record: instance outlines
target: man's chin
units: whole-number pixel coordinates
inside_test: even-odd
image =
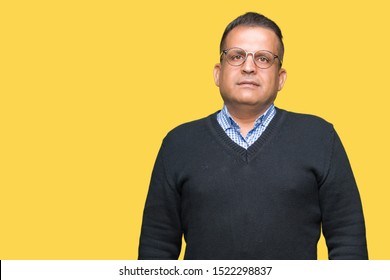
[[[237,105],[246,106],[251,106],[249,107],[257,106],[261,105],[261,101],[260,103],[259,100],[251,98],[241,98],[243,99],[239,99],[235,102]]]

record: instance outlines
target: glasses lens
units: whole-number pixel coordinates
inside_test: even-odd
[[[242,49],[238,48],[231,48],[225,52],[226,59],[229,64],[234,66],[238,66],[242,65],[245,61],[247,57],[247,53]],[[258,51],[254,54],[253,59],[256,65],[260,68],[265,69],[270,67],[274,64],[275,56],[270,52],[265,50],[262,50]]]
[[[259,51],[255,53],[254,60],[256,64],[259,68],[263,68],[263,69],[271,67],[275,59],[273,54],[267,51]]]
[[[245,60],[246,58],[246,54],[244,50],[237,48],[232,48],[227,51],[226,56],[228,63],[232,65],[237,66],[241,65]]]

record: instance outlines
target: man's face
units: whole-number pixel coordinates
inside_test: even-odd
[[[272,66],[266,69],[262,69],[256,66],[254,62],[251,54],[249,54],[246,61],[241,66],[231,66],[226,60],[225,55],[222,55],[222,62],[215,65],[214,70],[214,78],[216,85],[220,88],[220,92],[223,99],[228,108],[243,108],[243,106],[263,112],[274,102],[278,91],[282,89],[286,78],[286,71],[280,68],[280,62],[277,57]],[[224,48],[227,49],[237,47],[250,52],[255,52],[261,50],[266,50],[278,55],[279,42],[277,36],[272,30],[260,27],[239,26],[230,31],[226,38]]]

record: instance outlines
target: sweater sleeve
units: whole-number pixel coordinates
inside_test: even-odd
[[[180,195],[175,187],[169,182],[164,164],[164,156],[165,150],[164,143],[161,147],[155,163],[144,210],[139,247],[139,252],[138,259],[163,259],[167,260],[172,259],[178,259],[181,248],[182,233],[180,215]]]
[[[333,129],[331,137],[332,148],[330,154],[326,177],[321,183],[319,192],[322,215],[322,228],[328,249],[329,259],[368,259],[366,239],[365,226],[361,202],[357,186],[346,153],[336,132]]]

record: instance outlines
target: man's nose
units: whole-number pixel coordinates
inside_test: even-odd
[[[242,72],[247,73],[251,73],[256,72],[256,66],[254,62],[253,55],[254,54],[248,54],[248,55],[245,62],[243,63],[242,68]]]

